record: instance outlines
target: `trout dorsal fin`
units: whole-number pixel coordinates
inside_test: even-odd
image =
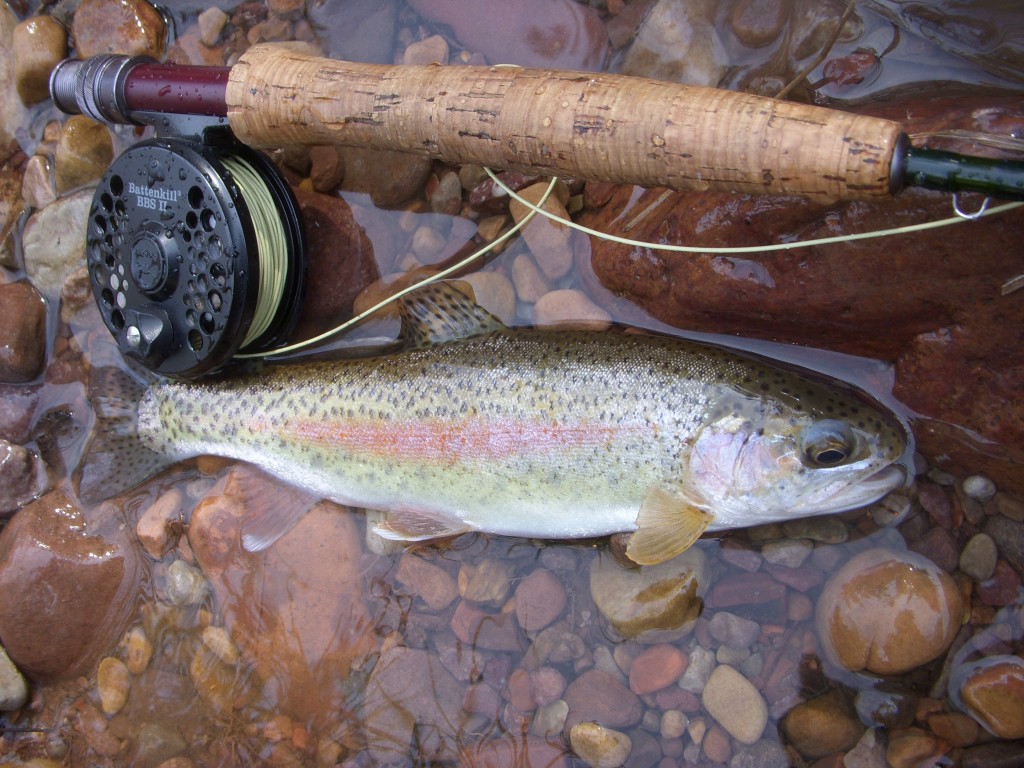
[[[658,485],[652,485],[642,504],[636,520],[637,530],[632,535],[626,549],[626,556],[640,565],[655,565],[677,556],[693,545],[715,519],[712,515],[696,507],[689,501],[671,490]]]
[[[477,303],[472,287],[465,281],[454,280],[433,283],[418,289],[399,301],[399,308],[402,320],[402,334],[408,348],[425,348],[433,345],[486,334],[506,329],[505,325],[493,315]]]

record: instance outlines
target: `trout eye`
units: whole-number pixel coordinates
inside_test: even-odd
[[[853,454],[856,444],[856,438],[850,427],[843,421],[826,419],[815,422],[805,429],[801,437],[801,454],[805,464],[812,467],[833,467],[842,464]]]

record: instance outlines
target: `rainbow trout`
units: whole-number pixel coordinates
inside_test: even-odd
[[[83,498],[120,493],[172,462],[207,453],[246,461],[313,496],[387,513],[376,530],[385,537],[412,541],[473,531],[527,537],[574,540],[634,530],[626,554],[640,564],[659,563],[687,549],[703,532],[855,509],[876,500],[906,480],[900,460],[908,441],[897,420],[854,393],[719,347],[666,337],[625,333],[507,329],[450,283],[419,290],[401,304],[407,347],[373,358],[276,367],[266,373],[208,383],[161,383],[148,386],[137,403],[124,393],[105,392],[97,409],[98,428],[80,484]],[[300,511],[280,510],[279,521],[245,536],[248,549],[264,549],[293,524]]]

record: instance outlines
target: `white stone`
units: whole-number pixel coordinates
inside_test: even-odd
[[[59,297],[65,278],[84,263],[86,228],[94,190],[86,189],[54,201],[31,216],[26,223],[22,241],[26,273],[33,284],[46,299],[53,301]]]
[[[222,10],[215,7],[211,7],[200,13],[197,18],[197,22],[200,35],[200,41],[205,45],[212,48],[217,42],[225,25],[229,21],[229,16]]]
[[[997,489],[993,481],[988,478],[981,475],[971,475],[964,479],[962,483],[962,488],[965,495],[978,501],[986,501],[992,498],[995,494]]]
[[[21,708],[27,700],[27,686],[25,680],[8,656],[5,650],[0,645],[0,711],[9,711]]]
[[[720,5],[716,0],[660,0],[647,15],[623,62],[622,73],[698,85],[716,87],[726,71],[728,56],[716,30],[714,16]]]
[[[406,49],[403,56],[403,63],[406,65],[447,64],[449,57],[449,47],[447,42],[441,35],[434,35],[423,40],[410,44]]]
[[[44,208],[55,200],[57,195],[50,162],[46,157],[38,154],[33,156],[27,161],[22,181],[22,197],[26,204],[36,209]]]

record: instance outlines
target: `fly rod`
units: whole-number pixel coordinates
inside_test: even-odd
[[[280,45],[259,45],[249,49],[233,68],[164,64],[142,57],[107,55],[60,63],[50,77],[50,93],[58,108],[105,122],[154,126],[156,137],[135,144],[117,157],[96,186],[86,234],[86,261],[97,307],[123,353],[165,377],[194,378],[216,371],[235,358],[250,357],[281,346],[295,328],[306,283],[306,240],[299,207],[287,182],[258,148],[331,144],[403,151],[453,163],[648,186],[765,194],[801,194],[822,200],[851,199],[882,200],[911,185],[1024,199],[1024,163],[998,161],[912,147],[900,125],[892,121],[739,93],[617,75],[499,67],[392,66],[349,63],[303,55]]]
[[[51,79],[51,91],[60,109],[122,123],[141,112],[225,117],[238,141],[255,148],[332,144],[404,151],[448,162],[684,190],[708,190],[763,194],[799,194],[826,199],[880,199],[911,186],[978,192],[1001,198],[1024,199],[1024,165],[912,147],[898,122],[748,94],[619,75],[505,67],[357,64],[304,55],[281,45],[265,44],[251,47],[232,68],[170,65],[112,55],[59,65]]]

